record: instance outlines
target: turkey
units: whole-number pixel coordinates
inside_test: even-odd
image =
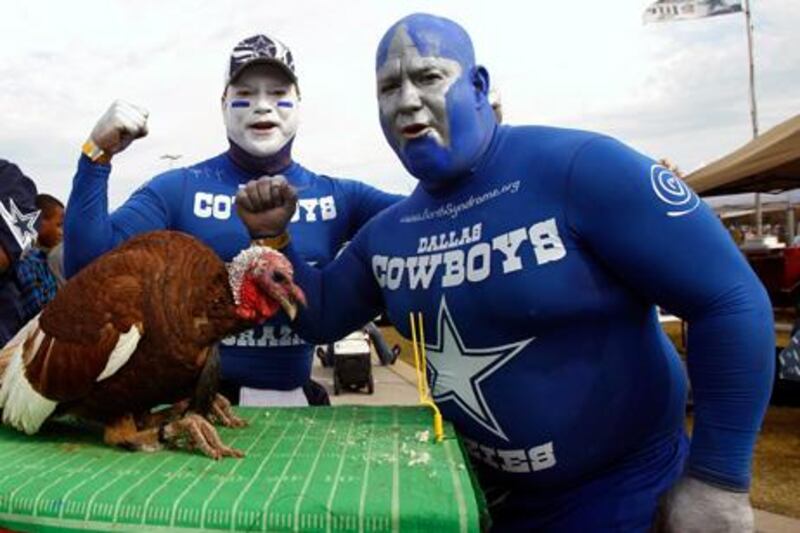
[[[245,423],[233,414],[227,399],[215,392],[219,361],[216,345],[222,338],[250,328],[284,310],[293,320],[298,305],[305,305],[305,296],[293,282],[293,267],[281,253],[266,247],[250,246],[227,265],[203,243],[185,234],[172,231],[157,231],[137,236],[92,262],[60,290],[55,299],[0,350],[0,406],[3,423],[31,435],[49,418],[67,414],[104,425],[104,442],[136,450],[159,450],[164,444],[198,450],[215,459],[225,456],[241,457],[241,452],[223,444],[211,421],[235,427]]]

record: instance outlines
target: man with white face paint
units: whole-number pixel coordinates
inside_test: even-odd
[[[486,491],[496,531],[649,531],[660,507],[668,531],[752,531],[748,491],[753,445],[767,404],[773,372],[772,311],[764,289],[710,209],[668,169],[615,140],[595,133],[538,126],[498,126],[488,98],[490,76],[475,61],[470,37],[456,22],[420,13],[400,20],[387,31],[378,48],[376,63],[380,120],[387,141],[420,184],[409,197],[375,217],[332,264],[320,271],[303,264],[290,243],[284,249],[310,302],[295,327],[303,337],[320,342],[339,337],[383,309],[405,337],[410,337],[409,313],[422,312],[433,399],[462,435]],[[296,192],[285,180],[265,178],[249,184],[236,198],[242,220],[254,233],[283,231],[295,208]],[[661,305],[689,321],[688,367],[693,387],[696,413],[691,446],[683,430],[686,384],[680,360],[659,324],[655,305]]]
[[[233,49],[225,74],[225,87],[221,103],[229,144],[228,151],[206,161],[158,175],[140,188],[115,213],[107,213],[107,186],[111,157],[125,149],[132,141],[147,134],[147,111],[126,102],[116,101],[98,122],[83,149],[69,202],[64,227],[64,256],[67,275],[72,275],[99,255],[138,233],[159,229],[181,230],[203,240],[227,262],[250,244],[250,237],[235,211],[234,198],[238,190],[255,177],[281,175],[301,192],[300,207],[292,222],[295,243],[305,261],[324,266],[367,220],[402,197],[379,191],[360,182],[315,174],[292,160],[291,151],[299,121],[300,98],[292,53],[279,40],[258,34],[242,41]],[[223,341],[221,348],[222,378],[221,391],[233,401],[251,405],[302,405],[327,402],[327,394],[310,380],[313,347],[299,339],[283,317]]]

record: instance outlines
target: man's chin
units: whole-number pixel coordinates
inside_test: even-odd
[[[419,180],[429,182],[438,182],[446,179],[454,173],[452,158],[449,152],[430,136],[419,139],[415,139],[404,146],[401,158],[408,171]]]
[[[242,148],[254,157],[269,157],[274,155],[280,151],[288,140],[282,138],[280,142],[247,142]]]

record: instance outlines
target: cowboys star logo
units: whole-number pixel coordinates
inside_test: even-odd
[[[40,214],[39,210],[24,214],[19,209],[12,198],[8,199],[8,208],[0,201],[0,216],[17,242],[22,251],[27,250],[35,241],[37,237],[37,232],[34,225]]]
[[[524,340],[503,345],[481,348],[467,347],[464,343],[443,297],[437,319],[436,343],[432,345],[426,343],[427,362],[432,372],[432,397],[437,403],[452,400],[471,418],[487,430],[505,440],[509,439],[493,415],[491,404],[485,400],[481,385],[535,339],[532,337]]]

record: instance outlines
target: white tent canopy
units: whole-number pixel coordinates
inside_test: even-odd
[[[684,180],[698,193],[703,196],[711,196],[749,192],[763,192],[772,193],[800,188],[800,114],[774,127],[747,144],[720,159],[685,176]]]

